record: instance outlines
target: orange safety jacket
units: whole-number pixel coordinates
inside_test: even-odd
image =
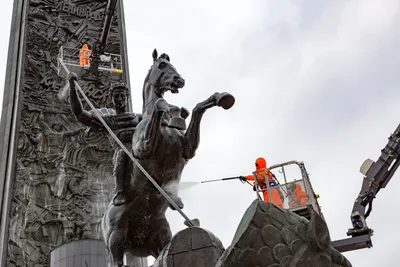
[[[291,193],[291,207],[295,207],[299,205],[303,205],[307,204],[308,198],[306,192],[304,192],[299,184],[296,184],[294,189]]]
[[[89,66],[90,62],[89,60],[90,56],[92,53],[91,49],[90,51],[87,44],[84,44],[82,48],[79,52],[79,57],[80,65],[83,66]]]
[[[255,175],[251,174],[251,175],[246,176],[246,180],[250,180],[254,181],[254,185],[257,186],[257,185],[263,190],[264,199],[266,202],[270,202],[269,198],[268,193],[265,175],[267,172],[268,182],[271,185],[276,185],[276,182],[273,177],[271,172],[270,172],[266,166],[266,160],[263,158],[259,158],[257,159],[256,160],[256,171]],[[273,188],[273,187],[269,190],[271,191],[272,199],[272,203],[282,207],[283,203],[282,196],[278,188]],[[256,180],[254,176],[258,177],[257,178]]]

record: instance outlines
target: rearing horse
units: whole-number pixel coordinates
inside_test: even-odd
[[[169,185],[179,183],[183,169],[189,160],[193,158],[199,145],[200,135],[200,125],[202,117],[207,109],[218,106],[228,109],[234,105],[235,100],[233,96],[227,93],[215,93],[204,101],[197,104],[192,112],[192,117],[186,132],[184,120],[188,115],[187,110],[168,104],[162,95],[167,91],[177,93],[179,89],[184,87],[184,80],[170,62],[169,56],[164,54],[159,57],[155,49],[153,55],[153,64],[145,80],[143,88],[143,118],[137,126],[132,141],[132,153],[135,158],[178,205],[181,209],[184,205],[177,194],[177,189],[171,190]],[[123,263],[123,254],[127,253],[135,257],[143,257],[152,256],[157,258],[164,247],[170,242],[172,235],[169,224],[165,215],[169,203],[148,180],[142,172],[132,162],[132,173],[127,174],[127,193],[130,197],[130,201],[126,205],[115,206],[110,203],[102,221],[104,240],[109,252],[112,266],[120,267]]]

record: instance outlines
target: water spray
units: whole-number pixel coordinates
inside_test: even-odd
[[[191,181],[193,182],[181,182],[179,185],[179,190],[185,190],[200,184],[200,182],[195,182]]]

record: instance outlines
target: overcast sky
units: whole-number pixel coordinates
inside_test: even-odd
[[[228,111],[218,108],[207,111],[202,122],[201,143],[196,156],[187,166],[182,177],[183,182],[190,182],[249,174],[253,171],[254,161],[257,157],[264,156],[270,165],[290,160],[304,161],[312,179],[314,190],[322,196],[319,200],[333,240],[344,238],[351,225],[349,218],[354,201],[361,187],[362,179],[358,169],[366,158],[377,159],[388,138],[400,121],[400,77],[398,73],[400,66],[400,15],[400,0],[323,1],[317,0],[270,1],[260,0],[245,0],[159,1],[124,1],[125,10],[133,109],[140,113],[142,104],[141,90],[144,78],[152,62],[151,55],[153,48],[170,55],[171,61],[186,80],[186,85],[179,95],[167,95],[168,102],[190,109],[216,91],[228,91],[236,97],[235,107]],[[255,197],[251,188],[236,181],[204,184],[180,191],[186,206],[184,210],[190,218],[199,218],[202,226],[214,232],[227,248],[245,210]],[[370,227],[376,231],[373,237],[374,248],[344,253],[355,267],[397,266],[400,235],[398,228],[400,204],[397,190],[400,186],[400,170],[386,188],[379,193],[368,221]],[[4,84],[4,78],[12,3],[7,0],[0,11],[3,26],[0,30],[4,41],[0,42],[0,84]],[[184,228],[183,219],[175,212],[168,212],[174,233]]]

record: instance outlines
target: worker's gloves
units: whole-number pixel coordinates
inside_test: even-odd
[[[75,73],[71,72],[67,75],[67,78],[70,83],[75,83],[73,82],[78,80],[78,77]]]
[[[239,180],[243,181],[247,181],[247,178],[244,176],[239,176]]]

